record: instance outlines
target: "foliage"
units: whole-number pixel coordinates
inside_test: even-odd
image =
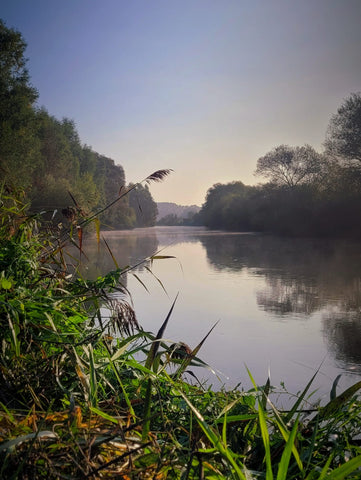
[[[189,212],[186,217],[181,218],[177,215],[173,213],[168,214],[163,217],[157,221],[157,225],[162,226],[198,226],[203,224],[201,220],[198,212],[192,213],[194,212]]]
[[[7,28],[4,22],[0,19],[0,172],[2,177],[7,176],[15,183],[24,182],[24,186],[29,186],[30,182],[28,171],[34,171],[38,150],[37,140],[34,135],[34,112],[32,106],[37,98],[37,91],[31,86],[24,56],[26,44],[19,32],[13,29]]]
[[[322,408],[310,407],[308,396],[313,378],[288,411],[276,409],[271,400],[274,390],[268,381],[259,388],[249,372],[254,388],[247,392],[238,389],[214,391],[200,383],[192,384],[184,379],[193,366],[206,366],[197,356],[210,330],[194,349],[184,345],[171,344],[163,338],[175,304],[175,300],[156,336],[139,328],[128,299],[123,277],[132,267],[119,268],[92,281],[82,278],[66,264],[66,249],[48,249],[50,238],[44,227],[39,229],[39,217],[29,216],[21,200],[2,191],[0,213],[0,318],[1,324],[0,387],[1,397],[0,420],[0,477],[12,479],[106,478],[209,479],[315,479],[360,478],[361,454],[358,437],[361,425],[361,403],[357,394],[361,386],[360,382],[338,396],[336,392],[337,378],[332,387],[330,402]],[[163,260],[163,256],[153,255],[152,261]]]
[[[336,114],[332,116],[328,127],[325,144],[326,152],[330,155],[335,156],[345,161],[349,162],[353,160],[361,161],[361,93],[354,93],[350,95],[338,109]]]
[[[134,226],[137,227],[150,227],[155,225],[156,219],[158,213],[157,204],[153,199],[149,190],[148,185],[139,185],[134,189],[130,192],[129,199],[129,205],[135,213],[136,220]]]
[[[292,147],[285,145],[280,145],[264,156],[258,159],[256,173],[254,174],[266,177],[273,183],[279,186],[286,186],[291,188],[297,185],[312,182],[320,174],[321,166],[321,157],[311,146],[307,145],[300,147]]]

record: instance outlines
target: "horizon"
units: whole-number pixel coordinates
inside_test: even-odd
[[[240,181],[247,185],[259,184],[263,180],[253,175],[259,157],[281,144],[294,146],[308,144],[321,151],[328,123],[346,97],[361,90],[361,31],[359,27],[361,4],[358,0],[347,0],[341,3],[335,0],[306,0],[290,6],[286,0],[217,2],[208,0],[167,2],[166,0],[123,2],[107,0],[99,4],[90,4],[84,0],[71,4],[51,4],[42,0],[31,1],[17,0],[3,5],[1,17],[7,26],[19,30],[28,46],[26,52],[31,82],[39,91],[38,107],[44,106],[50,114],[58,118],[67,117],[74,120],[82,143],[89,145],[97,152],[111,158],[124,168],[127,182],[137,182],[158,169],[173,169],[172,173],[163,183],[150,185],[154,201],[202,206],[208,189],[216,183]]]

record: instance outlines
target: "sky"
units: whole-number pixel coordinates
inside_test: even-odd
[[[82,142],[124,167],[127,182],[137,182],[159,169],[172,169],[173,173],[164,182],[150,186],[154,199],[186,205],[204,203],[206,192],[213,184],[240,181],[250,186],[264,180],[254,176],[257,159],[282,143],[293,146],[309,144],[321,152],[329,119],[351,92],[361,92],[361,0],[69,0],[2,0],[0,10],[0,17],[7,25],[20,31],[28,45],[26,53],[32,83],[39,91],[38,105],[59,119],[66,117],[74,120]]]

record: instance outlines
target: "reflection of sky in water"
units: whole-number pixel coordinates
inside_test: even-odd
[[[173,300],[179,291],[179,297],[166,331],[166,337],[172,341],[184,341],[192,347],[196,346],[214,324],[220,322],[202,347],[200,357],[230,378],[220,377],[231,387],[242,381],[246,389],[250,386],[245,367],[246,363],[259,385],[264,383],[270,367],[272,383],[277,386],[283,380],[288,390],[295,393],[306,385],[316,369],[322,364],[314,385],[320,388],[320,392],[328,394],[337,375],[345,372],[338,385],[341,390],[360,378],[352,373],[361,371],[361,348],[360,290],[361,250],[355,244],[314,240],[288,240],[256,235],[210,233],[201,229],[163,228],[107,233],[107,240],[121,258],[136,261],[161,249],[161,255],[173,255],[177,259],[155,260],[152,269],[154,276],[145,270],[138,272],[148,288],[149,294],[133,275],[128,274],[127,285],[132,293],[138,320],[145,330],[156,331],[166,316]],[[158,280],[162,282],[168,295],[163,290]],[[220,383],[212,377],[215,387]]]

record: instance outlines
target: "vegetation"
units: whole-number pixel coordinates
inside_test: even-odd
[[[332,386],[330,403],[320,408],[309,404],[313,377],[288,411],[278,410],[271,401],[273,389],[268,380],[264,386],[257,386],[249,373],[255,387],[247,393],[238,389],[216,392],[198,381],[191,384],[184,379],[191,366],[206,366],[197,356],[210,331],[193,350],[184,344],[171,344],[162,338],[176,304],[175,300],[156,336],[142,330],[130,305],[124,277],[133,272],[133,267],[117,268],[103,277],[90,281],[79,276],[74,256],[69,258],[56,233],[46,230],[46,221],[40,229],[40,216],[28,215],[22,201],[3,188],[0,201],[0,313],[1,327],[0,384],[0,477],[6,479],[118,478],[191,479],[322,479],[361,478],[361,447],[359,443],[361,401],[357,395],[361,382],[336,396],[337,378]],[[147,177],[146,181],[159,180],[169,172],[161,171]],[[77,218],[73,226],[84,226],[84,220]],[[155,254],[150,260],[157,261],[166,258]],[[79,257],[83,251],[78,237]]]
[[[82,205],[85,213],[102,208],[118,195],[119,191],[126,184],[124,170],[111,159],[94,152],[88,145],[82,145],[74,122],[66,118],[59,120],[52,116],[44,109],[36,107],[37,92],[30,82],[24,55],[26,44],[19,32],[9,28],[0,19],[0,176],[8,183],[24,189],[26,196],[33,212],[39,212],[45,209],[57,210],[53,219],[56,224],[65,220],[61,210],[76,206],[68,192],[70,192],[76,203]],[[141,198],[141,213],[132,197],[130,206],[127,196],[113,207],[105,210],[100,220],[109,228],[131,228],[135,226],[147,226],[155,224],[156,206],[149,192],[140,186],[137,196]]]
[[[166,226],[195,226],[202,225],[200,218],[198,214],[201,208],[196,205],[191,205],[187,206],[179,205],[169,202],[160,202],[157,204],[158,208],[158,218],[157,225]]]
[[[268,179],[268,183],[254,187],[245,186],[242,182],[233,182],[225,185],[216,184],[208,191],[205,203],[200,213],[202,220],[207,227],[234,230],[266,231],[284,235],[303,236],[361,236],[361,149],[361,94],[351,94],[331,119],[326,138],[324,152],[320,155],[311,146],[295,147],[280,145],[259,159],[255,173]]]
[[[276,409],[271,400],[274,390],[268,381],[258,387],[248,371],[254,387],[248,393],[239,389],[214,391],[196,378],[190,367],[208,367],[197,355],[211,331],[193,348],[181,343],[170,343],[163,339],[176,299],[156,335],[144,331],[138,324],[126,286],[126,275],[136,275],[133,266],[118,266],[108,244],[104,247],[115,262],[115,270],[91,281],[79,274],[83,254],[83,228],[94,222],[99,243],[99,219],[111,227],[147,225],[154,221],[156,210],[145,183],[162,180],[170,171],[157,171],[138,184],[125,187],[124,169],[80,143],[74,123],[66,118],[60,121],[34,106],[37,91],[30,85],[24,58],[25,44],[20,34],[0,23],[0,157],[3,182],[0,192],[0,477],[6,479],[82,479],[87,478],[152,479],[330,479],[361,478],[360,424],[361,420],[360,382],[337,396],[337,378],[332,386],[329,403],[322,407],[310,404],[312,379],[288,411]],[[208,194],[205,212],[211,222],[220,206],[225,229],[232,218],[245,227],[251,216],[232,216],[235,206],[241,204],[243,213],[256,206],[259,220],[266,217],[264,194],[282,207],[285,199],[306,198],[314,185],[300,181],[293,185],[269,185],[263,189],[244,186],[241,182],[215,186]],[[343,171],[345,183],[356,175],[335,162],[329,170],[337,180]],[[78,249],[78,259],[66,252],[69,241]],[[151,263],[168,257],[156,254],[143,261]],[[357,181],[349,191],[351,196],[359,191]],[[63,216],[61,223],[54,222],[60,208]],[[149,207],[146,220],[138,214]],[[43,206],[53,207],[51,212],[43,212]]]
[[[190,213],[185,217],[179,217],[175,214],[170,213],[161,218],[157,221],[157,225],[162,226],[197,226],[202,225],[200,218],[198,213]]]

